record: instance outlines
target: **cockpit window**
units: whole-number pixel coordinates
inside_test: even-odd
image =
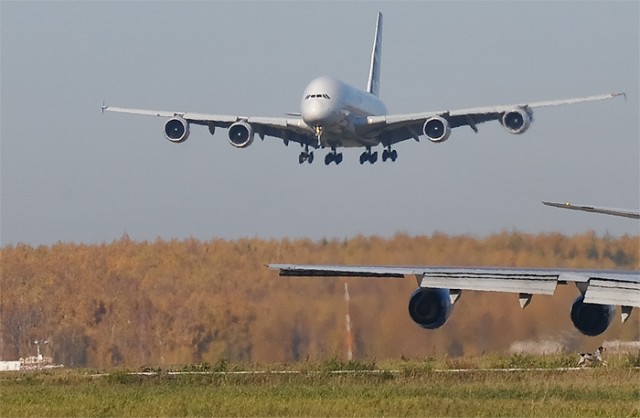
[[[312,95],[307,95],[305,98],[305,100],[307,100],[311,98],[319,98],[330,99],[330,96],[326,94],[310,94]]]

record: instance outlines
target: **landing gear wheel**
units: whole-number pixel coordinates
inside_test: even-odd
[[[389,148],[388,148],[384,150],[382,154],[382,159],[385,163],[389,158],[391,161],[395,161],[396,160],[398,155],[396,150],[392,150]]]
[[[325,157],[325,165],[329,165],[334,159],[334,153],[328,153]]]
[[[311,164],[313,162],[314,156],[313,152],[309,153],[303,152],[301,152],[299,156],[299,164],[303,164],[306,161]]]

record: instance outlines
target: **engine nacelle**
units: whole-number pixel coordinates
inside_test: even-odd
[[[187,140],[190,134],[189,123],[181,117],[176,116],[168,120],[165,125],[164,130],[164,134],[166,139],[174,143],[181,143]]]
[[[449,290],[445,289],[421,288],[417,288],[411,295],[409,303],[409,313],[413,321],[423,328],[430,329],[435,329],[441,327],[445,323],[452,312],[453,308],[450,297]]]
[[[235,147],[240,148],[245,148],[249,146],[253,142],[254,134],[252,126],[248,122],[244,121],[240,121],[233,124],[229,127],[228,134],[229,140],[231,144]]]
[[[611,305],[594,304],[584,303],[584,295],[579,295],[572,304],[571,313],[571,319],[575,327],[582,333],[588,336],[596,336],[602,334],[609,326],[614,316],[615,308]]]
[[[439,116],[435,116],[426,120],[423,126],[423,133],[431,142],[438,143],[446,141],[449,137],[451,133],[451,129],[449,123],[445,118]]]
[[[533,115],[531,110],[527,108],[518,108],[504,113],[500,120],[501,124],[512,134],[522,134],[529,128],[533,118]]]

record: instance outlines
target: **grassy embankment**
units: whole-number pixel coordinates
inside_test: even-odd
[[[575,356],[512,356],[396,362],[378,365],[374,363],[329,361],[325,363],[259,366],[218,364],[185,367],[181,370],[194,373],[175,375],[166,370],[154,370],[148,376],[121,370],[100,373],[94,370],[66,369],[38,372],[3,373],[0,377],[1,395],[0,416],[187,416],[191,415],[246,416],[378,416],[382,415],[403,416],[640,416],[640,354],[609,358],[609,365],[580,370],[559,368],[575,365]],[[235,374],[243,370],[258,370],[259,373]],[[524,369],[513,371],[499,370],[512,367]],[[357,370],[353,373],[335,373],[342,370]],[[454,371],[461,368],[473,370]]]

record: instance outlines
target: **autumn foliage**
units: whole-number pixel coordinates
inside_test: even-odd
[[[68,366],[157,366],[220,361],[273,362],[344,357],[346,349],[344,283],[342,279],[282,278],[264,266],[269,263],[307,263],[404,265],[476,265],[616,269],[639,269],[639,237],[597,237],[593,232],[569,237],[558,234],[531,235],[515,232],[507,232],[483,238],[437,234],[430,236],[397,235],[389,239],[359,236],[345,240],[272,240],[252,239],[199,241],[195,239],[147,242],[132,242],[126,236],[110,244],[92,245],[61,243],[51,246],[12,245],[1,249],[0,357],[11,360],[34,353],[33,339],[49,339],[45,354]],[[637,309],[626,324],[620,324],[619,315],[601,337],[586,338],[573,328],[569,318],[570,305],[579,292],[573,285],[559,286],[555,296],[536,296],[523,312],[518,305],[517,295],[465,292],[446,325],[438,330],[426,331],[413,324],[407,313],[407,300],[416,285],[414,279],[348,279],[355,358],[419,358],[436,355],[472,355],[495,351],[507,351],[515,340],[560,340],[568,349],[591,348],[606,339],[640,339]]]

